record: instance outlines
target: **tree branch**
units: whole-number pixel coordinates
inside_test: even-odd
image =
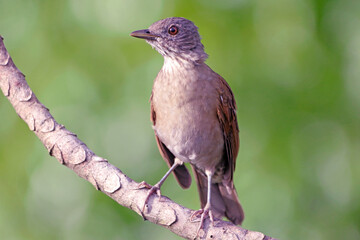
[[[51,156],[55,157],[60,163],[71,169],[79,176],[90,182],[96,189],[101,191],[113,199],[121,205],[126,207],[136,212],[144,219],[167,228],[176,234],[187,239],[195,239],[199,222],[190,222],[189,219],[193,211],[178,204],[172,201],[166,197],[162,197],[160,202],[156,194],[152,194],[143,214],[140,207],[144,204],[147,192],[145,189],[138,189],[138,183],[134,181],[122,173],[119,169],[112,165],[106,160],[96,155],[73,133],[69,131],[62,125],[56,122],[45,106],[41,104],[26,82],[25,77],[17,68],[14,64],[4,45],[2,37],[0,35],[0,87],[3,93],[8,99],[13,106],[16,112],[27,124],[30,130],[34,132],[46,148]],[[261,233],[247,230],[226,221],[216,220],[213,228],[207,220],[204,229],[199,235],[203,239],[269,240],[274,239]]]

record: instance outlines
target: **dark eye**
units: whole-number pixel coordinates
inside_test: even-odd
[[[168,29],[168,33],[171,35],[176,35],[178,32],[178,28],[176,26],[172,26]]]

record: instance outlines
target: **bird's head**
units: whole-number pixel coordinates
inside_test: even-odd
[[[154,23],[147,29],[135,31],[130,34],[131,36],[144,39],[161,54],[166,57],[197,63],[201,63],[205,61],[208,55],[204,51],[204,46],[202,45],[200,36],[196,27],[193,22],[187,19],[178,17],[173,17],[160,20]]]

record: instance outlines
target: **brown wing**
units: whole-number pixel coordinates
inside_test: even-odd
[[[225,170],[223,180],[230,182],[232,182],[234,169],[235,171],[236,159],[239,148],[239,132],[236,114],[236,102],[230,87],[226,81],[219,75],[217,74],[219,79],[218,84],[219,99],[219,103],[217,109],[217,114],[221,128],[222,128],[224,136],[224,141],[225,149],[224,156]]]
[[[181,187],[185,189],[190,187],[191,183],[191,178],[190,174],[184,164],[176,168],[173,172],[174,175],[177,181]],[[174,160],[174,156],[171,152],[166,146],[158,137],[155,132],[155,134],[157,145],[161,155],[166,162],[169,167],[173,166]],[[150,98],[151,112],[151,120],[154,127],[156,124],[156,114],[152,101],[152,93]]]
[[[230,87],[227,83],[221,76],[217,74],[219,81],[218,80],[219,103],[217,109],[217,114],[221,128],[222,128],[224,137],[224,155],[223,159],[224,163],[224,173],[222,181],[217,184],[220,194],[221,195],[226,209],[225,212],[225,216],[235,224],[241,224],[244,219],[244,212],[237,196],[236,190],[233,181],[233,173],[235,169],[237,155],[239,148],[239,131],[236,114],[236,103]]]

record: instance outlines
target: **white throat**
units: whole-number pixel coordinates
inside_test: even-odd
[[[192,68],[194,67],[194,63],[183,59],[181,58],[174,58],[165,56],[164,59],[164,63],[162,69],[164,72],[169,73],[173,73],[182,69],[187,69]]]

